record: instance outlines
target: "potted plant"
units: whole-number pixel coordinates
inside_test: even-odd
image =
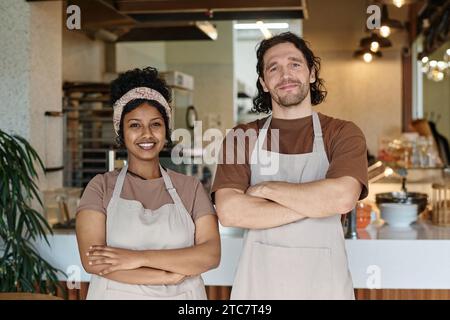
[[[59,283],[57,277],[59,270],[51,266],[46,260],[41,257],[33,245],[33,241],[43,239],[49,244],[46,233],[52,234],[52,230],[44,217],[30,205],[34,197],[42,207],[42,203],[35,180],[38,176],[35,165],[43,169],[43,163],[37,153],[27,141],[18,135],[10,135],[0,129],[0,292],[35,292],[55,294],[57,286],[63,289]]]

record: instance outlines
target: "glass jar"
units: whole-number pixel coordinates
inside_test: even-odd
[[[356,206],[356,213],[357,229],[363,229],[367,227],[371,222],[372,218],[372,206],[368,204],[362,202],[358,202]]]

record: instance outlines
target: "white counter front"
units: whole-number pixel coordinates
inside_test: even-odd
[[[346,239],[346,245],[350,269],[355,288],[402,289],[450,289],[450,228],[433,226],[428,222],[419,222],[414,224],[410,228],[396,229],[385,226],[370,225],[367,229],[358,231],[359,239],[354,240]],[[37,243],[38,252],[54,266],[66,272],[72,281],[89,281],[90,277],[82,268],[74,231],[55,231],[54,235],[49,237],[51,249],[43,242]],[[231,286],[241,251],[242,243],[242,236],[226,232],[225,227],[222,234],[222,256],[220,266],[202,275],[206,285]],[[61,275],[60,280],[66,280]]]

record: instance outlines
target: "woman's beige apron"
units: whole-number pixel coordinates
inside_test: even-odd
[[[354,299],[353,285],[348,267],[343,231],[339,214],[325,218],[306,218],[293,223],[274,228],[257,230],[253,229],[246,231],[243,248],[230,299]],[[313,112],[314,143],[312,153],[304,154],[275,154],[262,148],[271,120],[270,116],[261,130],[251,156],[251,186],[264,181],[284,181],[292,183],[304,183],[324,179],[326,175],[329,164],[324,146],[320,121],[317,113]],[[274,159],[278,160],[279,169],[275,175],[264,174],[264,168],[257,159]]]
[[[194,245],[195,233],[195,226],[191,216],[184,206],[176,190],[173,186],[170,177],[160,165],[160,170],[167,190],[174,203],[168,203],[156,210],[145,209],[140,202],[133,200],[126,200],[119,197],[121,193],[127,171],[127,165],[121,171],[117,179],[112,197],[107,207],[107,222],[106,242],[108,246],[136,250],[147,250],[172,249],[190,247]],[[189,277],[179,284],[175,285],[134,285],[122,283],[104,278],[96,275],[92,275],[88,292],[87,299],[132,299],[136,300],[171,299],[206,299],[205,287],[201,276]]]

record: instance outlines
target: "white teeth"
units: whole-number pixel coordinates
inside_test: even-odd
[[[140,143],[142,144],[138,144],[141,148],[148,149],[152,148],[155,144],[153,143]]]

